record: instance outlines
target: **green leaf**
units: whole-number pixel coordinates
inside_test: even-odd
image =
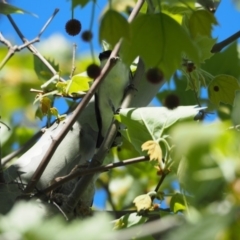
[[[59,115],[58,109],[57,111],[57,108],[53,107],[49,109],[52,115],[56,117],[57,119]]]
[[[92,80],[88,77],[87,77],[79,75],[74,75],[76,76],[73,76],[71,80],[70,80],[68,85],[66,91],[67,94],[78,93],[87,92],[89,89],[89,82]]]
[[[168,128],[178,121],[185,119],[192,118],[199,112],[199,108],[193,108],[196,106],[187,106],[183,107],[179,107],[173,110],[170,110],[164,107],[155,107],[135,108],[131,108],[121,109],[119,113],[120,121],[127,126],[127,132],[125,131],[122,132],[125,137],[132,143],[137,151],[142,155],[141,145],[145,142],[150,140],[150,139],[154,140],[158,140],[163,132],[162,128],[166,129]]]
[[[227,171],[226,163],[223,165],[223,160],[226,156],[230,159],[229,153],[223,154],[222,149],[224,149],[224,145],[218,144],[215,146],[216,142],[226,139],[231,139],[230,137],[233,133],[224,130],[228,128],[229,124],[220,123],[208,125],[200,125],[196,122],[192,123],[188,123],[180,124],[172,129],[170,134],[176,147],[173,153],[174,164],[171,170],[177,173],[178,180],[183,188],[190,194],[195,196],[193,198],[189,198],[190,204],[194,204],[202,206],[209,202],[221,199],[223,195],[223,189],[225,188],[223,172]],[[222,163],[221,167],[219,166],[218,161]]]
[[[240,61],[238,55],[238,47],[237,42],[235,42],[229,46],[221,52],[219,53],[214,54],[211,58],[206,60],[204,65],[202,65],[202,68],[213,75],[226,74],[231,75],[237,78],[240,76]]]
[[[134,226],[145,223],[148,220],[146,219],[148,218],[137,215],[137,213],[130,213],[132,214],[127,214],[123,216],[119,219],[116,222],[115,220],[115,225],[114,229],[128,228]]]
[[[204,60],[208,59],[213,56],[213,53],[211,53],[211,50],[213,46],[216,42],[216,39],[213,39],[206,36],[199,36],[194,40],[196,40],[196,44],[197,44],[200,50],[200,61],[203,62],[204,62]]]
[[[219,106],[220,102],[232,105],[234,100],[236,90],[240,89],[239,86],[238,82],[236,78],[228,75],[218,75],[211,81],[208,87],[208,92],[210,101],[215,104]]]
[[[182,194],[178,193],[177,193],[173,196],[172,197],[170,202],[170,206],[171,212],[172,210],[175,214],[176,213],[180,211],[184,211],[186,208],[184,200],[184,196]]]
[[[78,6],[82,8],[86,6],[84,5],[87,5],[88,2],[92,2],[92,0],[74,0],[70,1],[72,2],[72,9],[73,9]],[[95,4],[95,3],[96,2],[92,3]]]
[[[48,114],[49,111],[51,107],[51,103],[52,103],[51,99],[47,97],[42,97],[40,100],[40,107],[43,114]]]
[[[104,40],[105,40],[112,46],[113,46],[123,37],[127,39],[129,39],[130,36],[129,25],[126,19],[119,13],[113,10],[108,10],[104,15],[101,22],[100,27],[99,40],[100,42]]]
[[[194,38],[198,37],[199,35],[211,37],[211,35],[212,25],[216,25],[218,24],[217,21],[212,13],[206,10],[197,10],[199,11],[194,11],[190,17],[189,22],[189,29],[192,36]]]
[[[39,79],[45,81],[52,77],[53,74],[52,73],[44,63],[35,55],[34,56],[34,69]],[[59,65],[54,62],[56,61],[50,60],[47,61],[54,67],[57,72],[59,71]]]
[[[147,68],[152,67],[158,66],[162,71],[167,79],[169,79],[175,70],[179,68],[181,62],[182,52],[186,53],[191,60],[193,60],[197,65],[199,62],[199,55],[197,47],[193,43],[187,33],[177,22],[167,15],[162,13],[156,14],[147,14],[138,16],[130,25],[131,35],[130,41],[126,40],[123,41],[122,48],[123,60],[126,64],[130,65],[137,56],[141,56],[145,63]]]
[[[238,223],[234,219],[234,211],[230,211],[232,212],[226,214],[218,213],[208,213],[203,214],[197,218],[194,222],[189,222],[181,226],[173,231],[169,231],[164,239],[169,240],[201,240],[206,239],[210,240],[211,239],[238,239],[239,233],[239,227],[235,226],[235,233],[234,237],[230,234],[233,232],[232,227],[232,223]],[[222,208],[219,205],[217,206]]]
[[[38,16],[34,14],[29,12],[22,9],[9,4],[4,3],[0,2],[0,14],[4,14],[6,15],[15,13],[20,14],[26,14],[24,13],[31,14],[33,16],[37,17]]]
[[[112,10],[116,10],[118,12],[124,12],[128,10],[130,8],[134,8],[134,7],[136,3],[134,0],[112,0],[110,3],[112,4],[108,4],[108,6],[102,11],[106,11],[110,9]],[[141,10],[143,8],[142,6]]]

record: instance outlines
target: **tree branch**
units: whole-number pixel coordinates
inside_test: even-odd
[[[24,36],[18,27],[13,19],[10,15],[7,15],[8,18],[13,27],[20,38],[24,44],[23,45],[19,47],[20,50],[26,47],[27,48],[36,56],[41,60],[54,76],[58,74],[54,68],[52,66],[38,51],[32,44],[32,43],[40,41],[40,37],[46,28],[52,20],[57,13],[58,13],[59,9],[55,9],[54,12],[50,18],[43,27],[36,38],[31,41],[28,41]],[[10,57],[18,50],[14,50],[14,51]],[[60,78],[61,81],[66,81],[62,78]],[[1,66],[4,67],[1,64],[0,68],[1,70]],[[16,49],[18,49],[19,48],[17,46]]]
[[[240,31],[239,31],[235,33],[231,36],[221,42],[218,43],[213,46],[211,50],[211,53],[215,53],[219,52],[225,47],[237,40],[240,36]]]
[[[39,192],[41,193],[47,193],[59,187],[65,183],[72,180],[73,179],[81,177],[86,175],[90,175],[95,173],[104,172],[114,168],[125,166],[132,164],[134,164],[140,162],[149,161],[149,156],[143,156],[139,157],[130,159],[115,163],[111,163],[106,165],[93,168],[85,169],[83,173],[83,171],[74,171],[67,175],[66,176],[57,178],[55,183],[44,189]]]

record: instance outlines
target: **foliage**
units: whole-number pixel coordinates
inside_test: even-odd
[[[100,19],[99,36],[92,35],[111,49],[120,42],[119,56],[122,62],[134,70],[133,76],[148,85],[142,89],[137,85],[136,97],[140,99],[155,91],[151,98],[155,98],[163,105],[166,97],[171,93],[179,100],[181,106],[171,110],[166,107],[148,107],[148,102],[143,106],[131,107],[131,103],[125,108],[118,110],[114,118],[119,124],[122,137],[122,144],[111,148],[106,157],[99,149],[95,156],[89,144],[86,149],[81,148],[83,144],[74,134],[74,129],[79,134],[82,126],[83,136],[96,115],[84,115],[86,109],[82,108],[84,124],[78,122],[69,128],[76,140],[65,146],[64,138],[59,152],[73,152],[77,147],[79,151],[68,167],[68,160],[56,166],[53,172],[59,175],[46,185],[36,185],[29,194],[21,195],[29,181],[23,176],[17,184],[6,184],[2,178],[16,182],[19,176],[11,175],[11,164],[25,165],[22,161],[14,163],[19,153],[5,162],[4,157],[0,167],[0,211],[6,215],[0,217],[0,236],[5,239],[74,239],[78,236],[84,236],[84,239],[114,239],[120,236],[124,239],[157,239],[162,236],[166,239],[238,239],[240,195],[239,103],[240,99],[239,91],[240,63],[236,43],[223,45],[219,54],[213,51],[216,41],[211,34],[213,26],[218,23],[209,1],[156,1],[145,1],[138,14],[131,21],[127,20],[130,8],[136,9],[135,1],[114,0],[105,8]],[[78,108],[88,94],[93,93],[98,77],[95,82],[85,73],[88,65],[95,63],[94,54],[80,58],[69,52],[55,56],[45,56],[36,50],[25,51],[29,44],[25,42],[16,49],[1,33],[0,60],[1,102],[5,104],[1,108],[1,121],[10,126],[11,132],[1,123],[2,156],[12,153],[14,149],[28,144],[24,151],[30,154],[30,148],[37,139],[28,141],[39,128],[39,123],[46,126],[44,137],[49,133],[48,143],[61,142],[55,133],[68,124],[67,114]],[[90,218],[66,221],[63,216],[69,219],[91,215],[91,211],[86,203],[93,200],[83,198],[69,215],[65,212],[63,195],[69,199],[73,196],[72,191],[84,177],[76,181],[87,169],[81,165],[77,176],[74,166],[78,157],[87,153],[93,164],[96,155],[98,160],[93,170],[97,173],[101,157],[105,158],[105,163],[118,164],[113,170],[101,173],[96,184],[96,188],[103,188],[108,195],[107,206],[118,217],[112,222],[108,216],[96,214]],[[147,81],[146,76],[147,69],[159,68],[164,76],[164,89],[157,90],[163,84],[155,85]],[[29,13],[19,8],[3,2],[0,5],[0,14]],[[71,0],[72,12],[77,8],[83,8],[89,4],[97,4],[97,1]],[[38,194],[64,179],[64,175],[75,177],[43,196]],[[34,156],[43,158],[40,153],[49,150],[39,139]],[[203,121],[207,116],[209,109],[218,116],[220,120],[209,123]],[[15,195],[32,198],[30,203],[14,204]],[[144,69],[138,78],[139,65],[139,61],[143,61]],[[32,162],[26,174],[31,174],[33,162],[27,154],[27,161]],[[56,121],[56,129],[48,128],[52,121]],[[203,88],[209,93],[207,97],[200,95]],[[155,221],[156,225],[148,221],[161,217],[161,222]],[[60,110],[60,105],[65,105],[65,111]],[[106,165],[104,171],[109,170],[110,166]],[[13,209],[9,213],[7,204]],[[93,52],[91,39],[89,47]],[[50,165],[53,158],[49,157]]]

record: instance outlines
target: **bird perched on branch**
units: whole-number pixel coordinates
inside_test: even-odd
[[[123,63],[121,59],[117,56],[116,63],[113,67],[100,85],[95,95],[95,107],[97,122],[99,128],[99,132],[96,147],[99,148],[110,126],[113,119],[113,116],[119,108],[123,99],[126,88],[129,86],[131,73],[130,68]],[[108,50],[100,53],[99,58],[101,62],[101,67],[103,67],[106,63],[111,54],[111,50]]]

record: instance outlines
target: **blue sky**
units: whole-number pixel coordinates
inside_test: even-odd
[[[48,27],[40,39],[46,39],[54,33],[61,33],[70,43],[76,43],[78,46],[78,53],[89,51],[89,44],[85,43],[80,40],[79,35],[74,37],[69,36],[65,31],[65,24],[71,17],[71,8],[70,1],[64,0],[11,0],[11,4],[24,9],[37,15],[38,15],[38,18],[28,15],[14,14],[13,17],[27,39],[31,39],[35,38],[45,23],[52,14],[55,8],[60,8],[59,12]],[[219,25],[214,27],[213,36],[217,38],[221,41],[240,30],[240,11],[238,11],[230,0],[223,0],[215,14],[218,21]],[[97,53],[101,52],[101,47],[98,41],[99,18],[100,14],[107,2],[106,0],[100,0],[95,8],[95,14],[93,27],[92,31],[94,36],[93,41],[94,48]],[[74,17],[80,20],[82,24],[82,30],[88,30],[90,22],[91,15],[92,3],[89,3],[86,7],[82,9],[79,7],[74,10]],[[17,44],[21,43],[15,32],[5,16],[1,15],[0,18],[0,30],[4,36]],[[95,205],[99,207],[104,207],[106,197],[106,193],[104,191],[100,190],[95,198]],[[71,49],[71,44],[69,46]]]
[[[68,35],[65,31],[65,25],[68,20],[71,19],[71,5],[70,1],[64,0],[24,0],[11,0],[11,4],[33,13],[37,15],[37,18],[31,15],[27,14],[16,14],[12,15],[14,19],[18,24],[24,35],[30,40],[37,36],[40,30],[52,14],[55,8],[61,9],[60,10],[48,27],[40,39],[45,39],[53,34],[60,33],[71,42],[77,43],[79,52],[89,50],[89,44],[81,41],[79,35],[73,37]],[[77,7],[74,12],[74,18],[80,20],[82,24],[82,31],[89,29],[91,14],[92,7],[92,3],[88,3],[86,7],[83,8]],[[92,31],[94,34],[93,42],[95,50],[99,52],[101,48],[99,44],[98,39],[99,17],[101,12],[106,4],[107,0],[100,0],[95,7],[95,14],[93,27]],[[4,36],[11,39],[15,41],[15,43],[20,44],[21,42],[14,31],[8,20],[5,16],[1,16],[0,26],[0,30]]]
[[[37,0],[10,0],[11,4],[24,9],[39,16],[36,18],[27,14],[22,15],[20,14],[14,14],[13,16],[21,29],[28,39],[34,38],[39,32],[42,27],[53,12],[55,8],[61,9],[52,22],[45,31],[42,37],[43,39],[47,38],[54,33],[60,33],[71,42],[76,42],[78,45],[78,52],[89,50],[89,45],[80,41],[79,36],[72,37],[67,35],[65,31],[65,22],[71,18],[71,6],[70,1],[64,0]],[[218,41],[221,41],[235,32],[239,31],[239,27],[240,17],[240,12],[235,7],[235,6],[231,0],[223,0],[215,14],[220,25],[214,28],[213,36],[218,38]],[[96,1],[98,2],[95,8],[95,14],[93,28],[94,37],[93,40],[94,47],[96,51],[102,51],[98,41],[99,18],[100,14],[107,2],[107,0]],[[90,3],[82,9],[78,6],[74,12],[74,17],[80,20],[82,24],[82,30],[88,30],[91,16],[92,3]],[[1,16],[0,29],[4,36],[14,39],[17,44],[21,42],[13,30],[12,27],[5,16]]]

